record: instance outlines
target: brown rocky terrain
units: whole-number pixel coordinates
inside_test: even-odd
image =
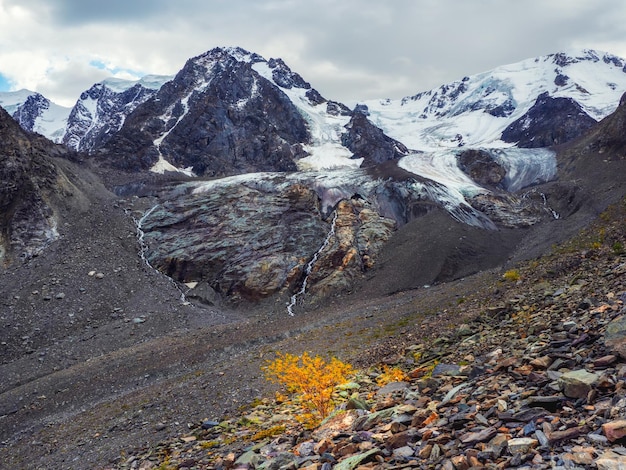
[[[339,324],[326,327],[330,330],[340,330],[348,338],[332,343],[339,356],[361,367],[350,385],[337,394],[338,411],[319,426],[308,430],[297,419],[302,412],[296,401],[278,402],[268,396],[243,404],[239,412],[229,416],[199,416],[187,433],[144,449],[128,449],[112,468],[341,468],[439,468],[450,469],[523,467],[530,468],[622,468],[626,461],[626,356],[626,199],[603,213],[598,221],[573,240],[554,248],[553,254],[521,264],[505,273],[491,272],[448,286],[434,295],[452,295],[452,288],[458,290],[453,302],[442,303],[431,312],[424,310],[428,294],[411,299],[407,310],[408,294],[383,306],[389,307],[380,336],[389,336],[381,342],[373,328],[345,329]],[[320,342],[300,337],[261,347],[260,356],[272,358],[274,350],[302,351]],[[403,372],[404,381],[379,382],[389,365]],[[348,344],[356,337],[366,348]],[[468,293],[466,283],[479,290]],[[397,312],[393,322],[389,316],[391,311]]]

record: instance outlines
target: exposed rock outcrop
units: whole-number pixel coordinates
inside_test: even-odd
[[[571,98],[550,97],[548,92],[544,92],[537,99],[534,105],[521,117],[509,125],[502,133],[502,141],[516,143],[519,148],[533,148],[546,147],[561,144],[580,136],[597,122],[581,109],[581,106]]]
[[[335,208],[337,214],[332,213],[324,220],[317,192],[301,184],[273,185],[266,182],[248,183],[238,185],[215,185],[171,199],[156,208],[143,220],[141,228],[145,233],[146,255],[151,265],[178,281],[184,282],[197,281],[202,289],[205,283],[223,297],[235,302],[240,300],[257,301],[278,293],[292,293],[299,289],[304,281],[306,265],[320,249],[329,232],[333,229],[328,246],[318,254],[318,260],[313,266],[307,283],[311,291],[322,297],[334,292],[349,289],[355,279],[372,266],[376,256],[395,228],[395,221],[379,215],[371,205],[359,197],[340,201]]]
[[[409,152],[406,146],[400,142],[395,140],[384,134],[382,130],[371,123],[363,112],[355,110],[349,123],[345,126],[347,130],[341,137],[342,144],[350,150],[354,154],[354,158],[364,158],[362,167],[366,167],[392,160],[396,160],[408,154]]]
[[[52,188],[58,176],[56,168],[46,157],[51,153],[63,151],[44,138],[26,133],[4,110],[0,110],[0,263],[6,264],[18,259],[27,259],[35,255],[58,236],[53,211],[46,200],[46,192]]]
[[[503,184],[506,174],[506,170],[502,165],[495,161],[492,155],[484,150],[476,149],[462,151],[457,157],[459,168],[469,176],[476,182],[482,186],[489,188],[496,188],[503,189]]]

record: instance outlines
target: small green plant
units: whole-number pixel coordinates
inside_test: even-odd
[[[503,276],[504,280],[511,282],[515,282],[519,280],[521,277],[520,272],[516,269],[512,269],[506,271]]]
[[[615,242],[612,246],[613,252],[617,255],[621,255],[625,253],[624,247],[622,243],[620,242]]]
[[[326,418],[332,409],[333,402],[332,397],[335,386],[348,381],[347,377],[354,373],[352,366],[334,358],[327,362],[319,356],[312,357],[306,352],[299,356],[288,354],[279,354],[277,358],[262,368],[268,380],[284,385],[288,392],[299,394],[303,407],[317,413],[321,419]]]

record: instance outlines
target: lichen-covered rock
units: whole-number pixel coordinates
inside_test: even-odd
[[[585,398],[592,388],[594,384],[596,384],[600,378],[599,374],[592,373],[582,369],[564,373],[559,379],[559,382],[563,390],[564,395],[571,398]]]

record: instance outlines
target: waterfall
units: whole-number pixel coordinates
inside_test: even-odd
[[[321,253],[329,244],[331,239],[335,234],[335,230],[337,218],[337,211],[335,210],[329,231],[321,246],[315,253],[311,259],[307,264],[305,268],[305,273],[301,288],[296,293],[292,295],[290,301],[287,305],[287,310],[290,316],[294,316],[293,307],[296,305],[298,297],[304,295],[306,291],[308,279],[314,267],[318,260]]]
[[[141,258],[150,269],[155,269],[150,263],[146,257],[145,254],[147,250],[144,240],[145,233],[142,229],[142,226],[147,217],[155,210],[158,208],[159,204],[157,204],[144,213],[142,217],[138,220],[133,217],[133,220],[135,224],[137,234],[136,234],[139,247],[139,254]]]
[[[157,204],[147,211],[146,211],[140,219],[133,218],[136,228],[136,234],[139,247],[139,254],[141,258],[148,267],[158,273],[159,275],[167,277],[181,294],[180,299],[183,304],[188,305],[189,303],[186,298],[185,293],[174,279],[162,273],[151,265],[146,256],[147,247],[144,240],[145,233],[141,227],[149,215],[158,208],[160,204]]]
[[[556,220],[560,219],[560,215],[548,205],[547,199],[544,193],[540,193],[542,197],[544,206],[545,207],[549,210],[555,220]]]

